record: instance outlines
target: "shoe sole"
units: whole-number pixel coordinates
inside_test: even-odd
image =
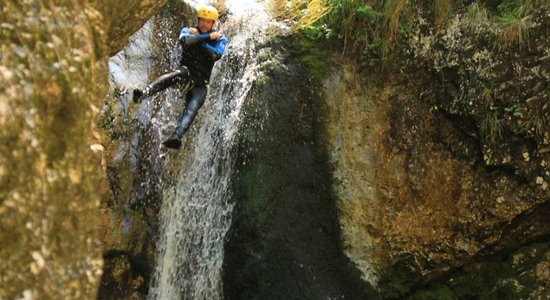
[[[164,146],[168,148],[175,149],[179,149],[181,146],[181,141],[177,140],[168,140],[164,142],[163,141]]]

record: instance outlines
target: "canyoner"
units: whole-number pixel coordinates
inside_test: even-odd
[[[168,88],[175,85],[185,86],[186,102],[186,106],[171,136],[162,143],[168,148],[177,149],[181,147],[181,139],[190,127],[199,110],[204,104],[207,94],[207,88],[210,76],[215,63],[221,58],[224,52],[227,41],[226,37],[214,29],[215,22],[218,20],[218,12],[216,8],[204,4],[197,9],[197,25],[193,27],[185,27],[182,29],[178,39],[182,50],[182,57],[178,69],[160,76],[150,84],[141,89],[138,88],[133,90],[132,96],[134,103],[139,103],[144,99]]]

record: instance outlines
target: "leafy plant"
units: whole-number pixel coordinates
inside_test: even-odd
[[[356,12],[359,17],[363,17],[367,19],[370,23],[377,22],[382,16],[382,14],[374,9],[371,5],[367,4],[363,4],[359,6],[358,5],[357,11],[358,12]]]
[[[400,34],[408,32],[410,27],[408,25],[410,18],[408,1],[402,0],[379,0],[347,1],[345,2],[333,0],[327,0],[331,8],[326,18],[322,19],[333,29],[341,34],[339,36],[344,42],[344,51],[359,51],[366,57],[370,64],[375,61],[385,61],[391,48],[397,41]]]
[[[403,0],[388,0],[384,2],[383,8],[384,18],[384,22],[385,26],[383,34],[392,42],[397,39],[397,32],[406,7],[407,1]]]
[[[523,118],[523,114],[521,111],[521,107],[520,109],[519,105],[516,104],[511,107],[508,107],[504,108],[504,111],[508,114],[517,118]]]

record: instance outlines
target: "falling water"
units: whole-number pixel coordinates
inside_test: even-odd
[[[193,139],[184,139],[190,149],[184,154],[185,158],[177,161],[178,154],[168,159],[167,163],[178,164],[176,179],[164,185],[162,205],[160,216],[161,223],[160,234],[156,256],[156,267],[149,295],[149,299],[220,299],[223,295],[221,279],[223,256],[224,237],[230,225],[232,206],[228,201],[231,197],[230,182],[235,161],[232,155],[241,117],[241,108],[258,73],[257,46],[261,43],[271,19],[261,5],[247,1],[246,6],[239,6],[237,1],[227,1],[226,4],[230,10],[228,20],[220,26],[221,31],[228,36],[229,42],[224,57],[216,65],[211,78],[208,98],[193,126],[198,128]]]

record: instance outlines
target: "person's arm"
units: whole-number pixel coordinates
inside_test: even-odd
[[[218,40],[215,46],[213,46],[205,42],[203,42],[203,47],[208,51],[212,58],[212,59],[216,61],[220,59],[224,53],[227,42],[227,41],[226,37],[222,35]]]
[[[184,27],[181,32],[179,38],[179,39],[183,46],[186,46],[194,44],[198,42],[209,40],[210,36],[208,33],[200,34],[191,34],[188,27]]]

